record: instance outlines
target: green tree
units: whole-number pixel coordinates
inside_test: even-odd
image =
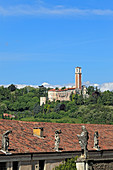
[[[72,101],[73,91],[70,96],[70,101]]]
[[[54,167],[56,168],[52,170],[77,170],[76,165],[76,163],[77,157],[69,159],[68,158],[66,162],[62,162],[64,163],[59,165],[60,166]]]
[[[56,86],[55,90],[59,90],[58,86],[57,88]]]
[[[41,110],[39,103],[36,103],[34,106],[33,110],[34,114],[35,119],[38,115],[38,114]]]
[[[65,85],[64,87],[60,88],[63,90],[66,89]]]
[[[102,102],[104,105],[113,105],[113,92],[112,92],[108,90],[109,91],[104,91],[101,96]]]
[[[7,111],[7,107],[5,103],[0,103],[0,113],[3,113]]]
[[[73,94],[72,98],[72,102],[73,100],[77,106],[78,103],[79,94],[78,96],[78,94]]]
[[[91,94],[95,91],[93,86],[89,86],[87,89],[88,94],[91,95],[93,95]]]
[[[83,105],[84,103],[83,95],[79,95],[81,96],[78,96],[77,103],[77,105]]]
[[[7,88],[11,91],[11,92],[16,90],[16,86],[12,84]]]
[[[64,110],[64,112],[66,108],[65,104],[61,103],[59,103],[55,106],[54,110],[55,112],[59,112],[60,110]]]

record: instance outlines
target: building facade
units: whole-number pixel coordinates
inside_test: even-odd
[[[70,100],[70,96],[73,92],[74,95],[76,93],[76,89],[74,88],[67,88],[65,89],[60,89],[58,90],[52,89],[48,91],[48,100],[52,102],[53,101],[58,101],[56,100],[65,101],[69,101]],[[78,90],[79,92],[80,94],[80,90]]]
[[[47,99],[45,98],[47,97],[40,97],[40,106],[43,106],[41,105],[46,104]]]

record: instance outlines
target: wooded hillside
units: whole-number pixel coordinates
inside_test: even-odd
[[[48,89],[44,87],[38,88],[37,89],[32,87],[26,87],[22,89],[17,89],[14,85],[10,85],[8,88],[0,87],[0,117],[4,119],[3,113],[6,113],[10,114],[15,115],[14,119],[32,121],[38,121],[53,122],[74,123],[87,123],[108,124],[113,124],[113,92],[109,91],[101,92],[96,88],[95,90],[93,86],[89,86],[87,90],[88,90],[89,98],[85,98],[84,99],[82,95],[72,94],[70,97],[71,101],[59,102],[61,101],[53,102],[49,102],[49,101],[44,105],[40,107],[39,102],[40,104],[40,97],[43,96],[47,96]],[[9,117],[5,117],[5,118],[10,119]]]

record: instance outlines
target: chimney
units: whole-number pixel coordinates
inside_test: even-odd
[[[43,127],[36,127],[34,128],[33,129],[33,135],[39,137],[39,138],[43,138]]]

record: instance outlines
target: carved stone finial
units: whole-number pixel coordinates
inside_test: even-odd
[[[82,126],[82,132],[79,136],[78,134],[77,136],[79,140],[79,143],[81,147],[82,151],[82,155],[81,156],[85,158],[87,158],[87,151],[88,153],[87,146],[89,137],[87,129],[86,130],[85,126]]]
[[[100,150],[98,137],[99,137],[98,131],[95,131],[94,136],[94,147],[93,148],[97,149],[95,150]]]
[[[59,134],[61,134],[61,130],[56,130],[55,133],[55,149],[54,147],[55,151],[57,151],[58,153],[59,149],[60,139]]]
[[[9,136],[8,138],[9,133],[13,133],[12,132],[11,130],[8,130],[3,134],[2,139],[2,150],[6,152],[8,152],[9,142]]]

